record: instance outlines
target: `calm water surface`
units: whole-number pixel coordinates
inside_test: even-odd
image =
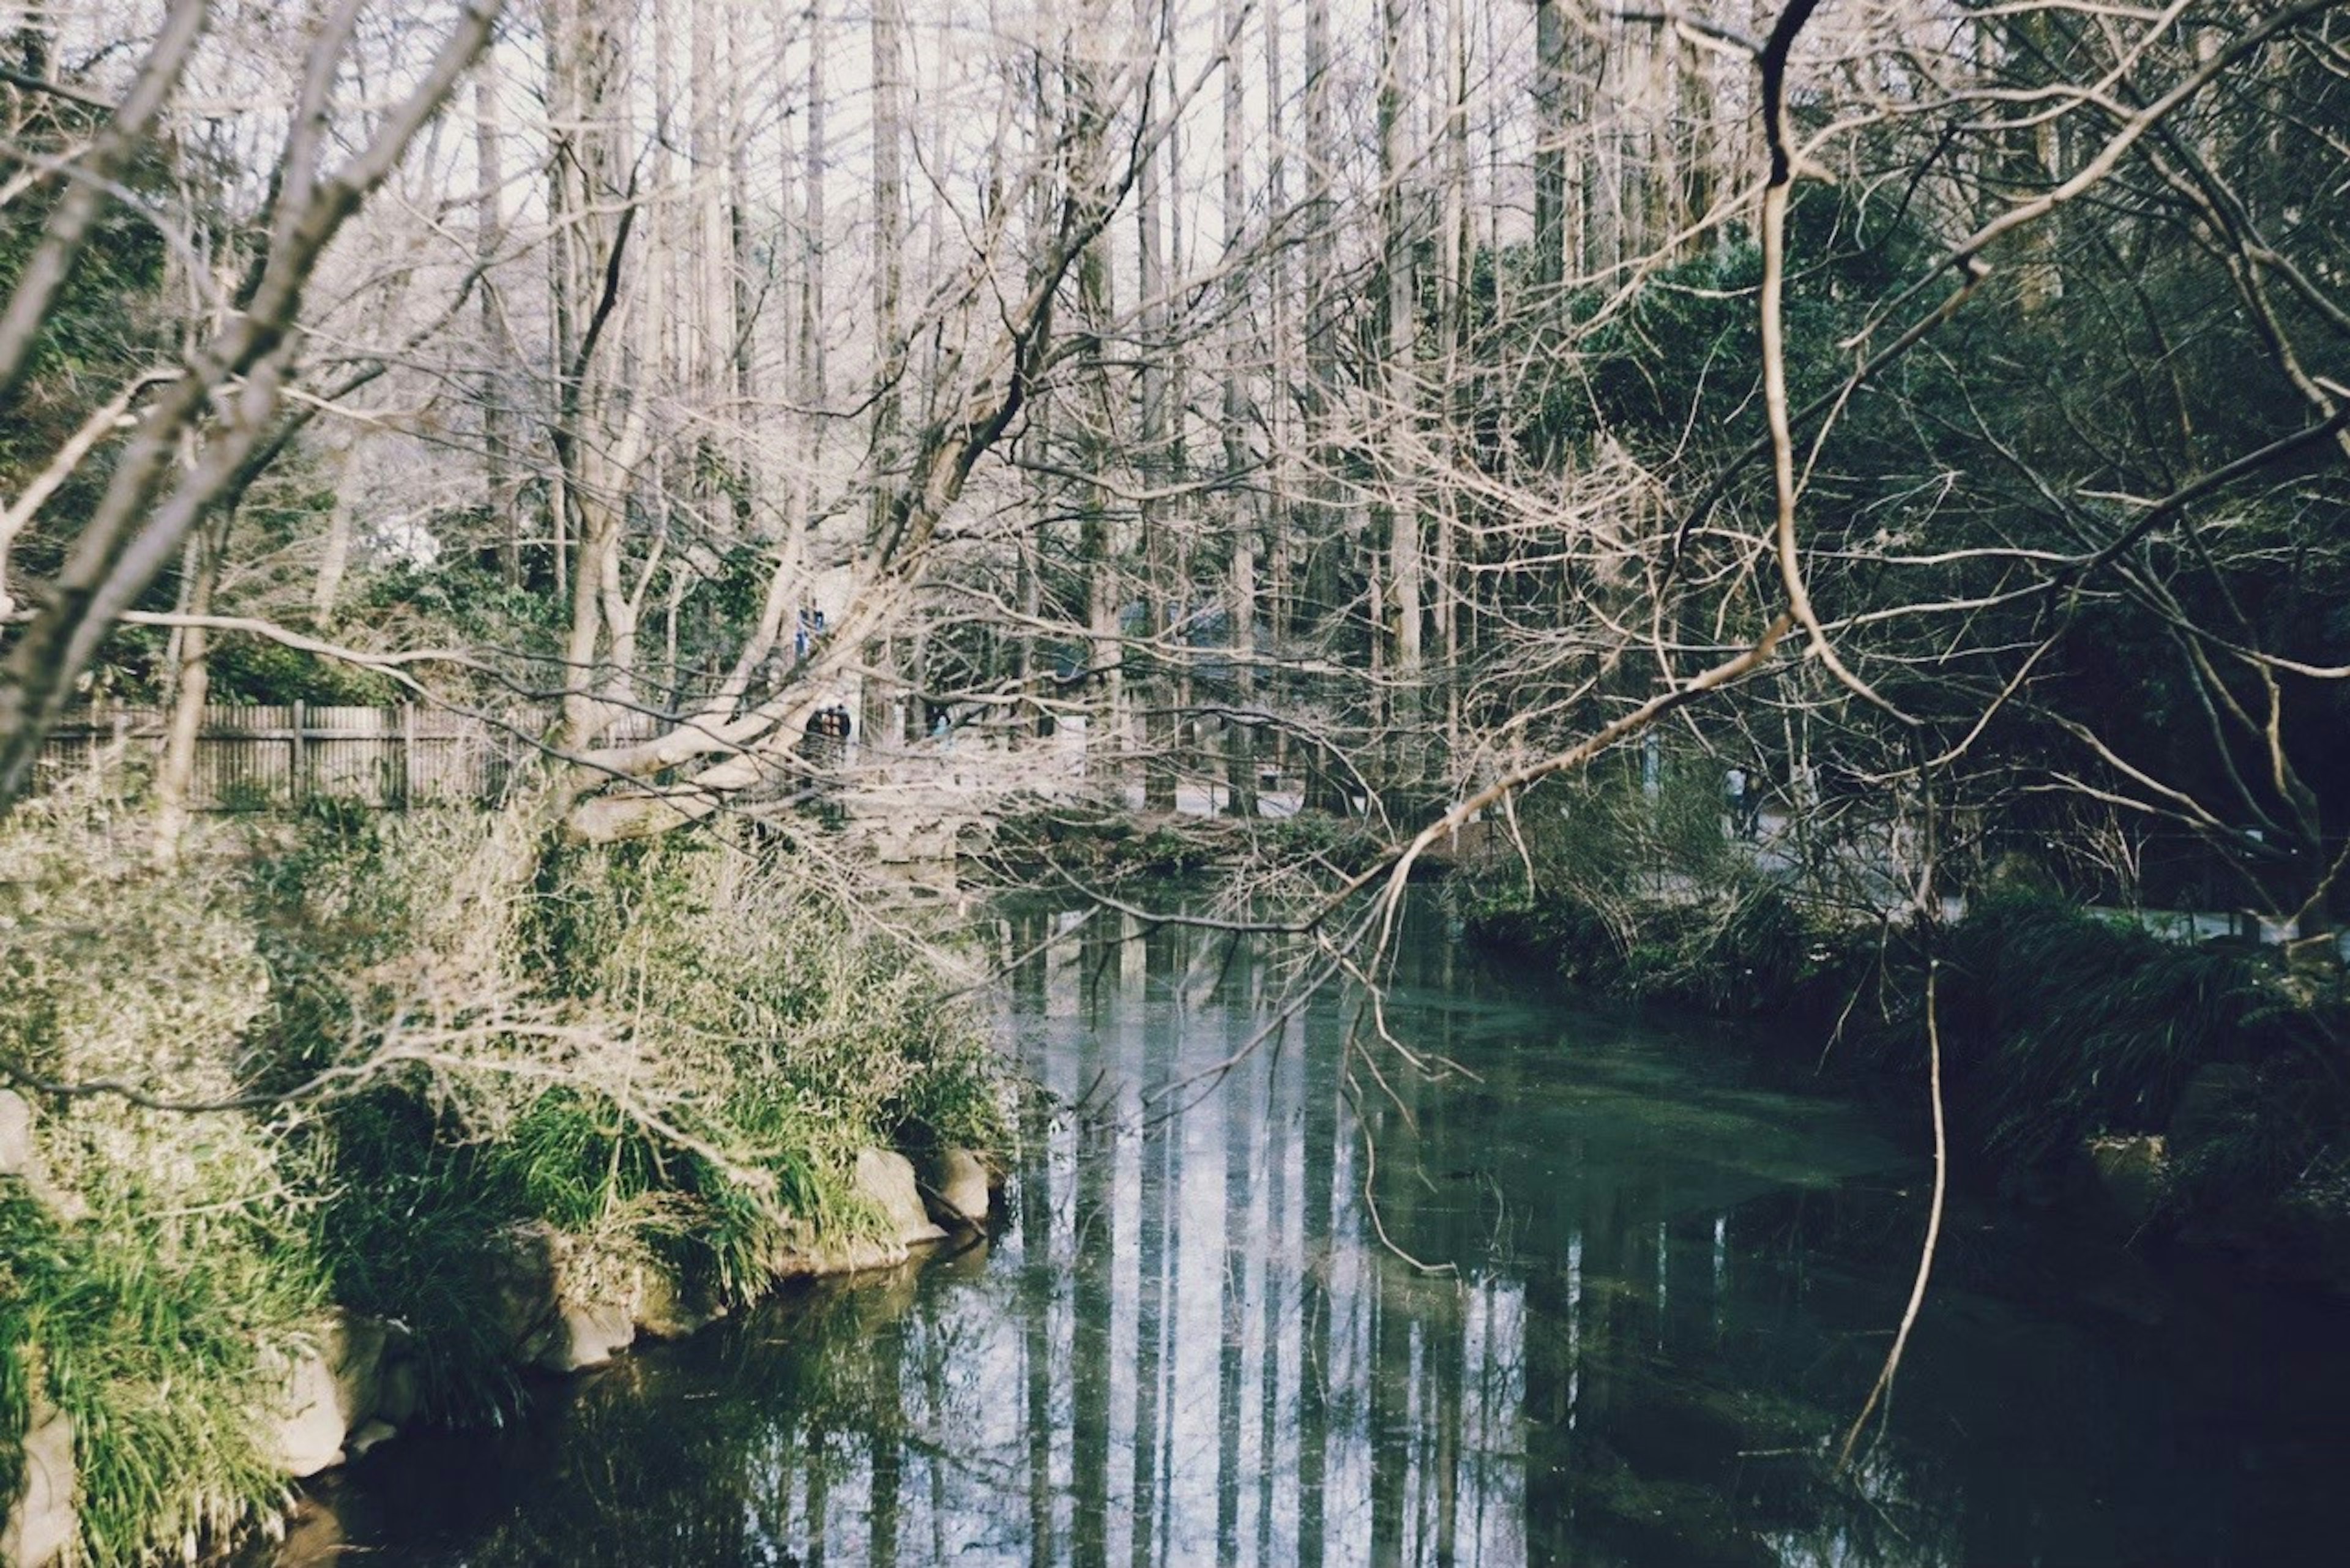
[[[758,1313],[551,1390],[528,1419],[504,1434],[407,1437],[325,1483],[278,1563],[421,1565],[1154,1564],[1825,1564],[2291,1563],[2332,1560],[2349,1445],[2342,1316],[2223,1282],[2156,1276],[2111,1243],[2006,1220],[1996,1237],[1960,1209],[1881,1442],[1841,1480],[1827,1459],[1875,1375],[1906,1295],[1926,1206],[1924,1170],[1857,1111],[1758,1081],[1727,1035],[1611,1014],[1484,970],[1425,929],[1384,1014],[1401,1044],[1461,1068],[1432,1083],[1378,1054],[1385,1089],[1345,1049],[1357,999],[1330,995],[1279,1026],[1205,1096],[1183,1081],[1235,1054],[1276,1015],[1278,957],[1176,931],[1126,944],[1087,927],[1020,972],[1006,1025],[1064,1114],[1039,1118],[993,1236],[896,1273],[798,1292]],[[1005,924],[1005,950],[1024,951],[1072,918],[1038,913]]]

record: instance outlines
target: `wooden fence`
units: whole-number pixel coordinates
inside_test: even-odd
[[[291,705],[208,705],[198,732],[188,805],[201,810],[269,810],[330,799],[392,809],[424,801],[494,800],[527,744],[516,735],[533,733],[544,719],[521,715],[510,728],[495,727],[481,719],[411,705],[390,707],[311,706]],[[49,786],[92,767],[127,762],[146,772],[160,758],[171,719],[167,708],[107,706],[70,712],[52,734],[38,763],[37,784]]]

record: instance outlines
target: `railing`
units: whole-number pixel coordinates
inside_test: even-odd
[[[329,800],[388,810],[427,802],[495,802],[556,717],[551,709],[519,707],[493,720],[423,705],[328,706],[208,704],[199,723],[185,804],[203,811],[271,811]],[[887,797],[909,792],[967,797],[972,808],[1013,792],[1055,794],[1084,787],[1088,774],[1082,731],[1073,726],[1054,740],[1016,743],[972,732],[875,747],[859,737],[828,753],[805,753],[847,799],[876,810],[894,809]],[[69,712],[50,734],[37,763],[36,787],[50,787],[98,768],[124,769],[134,784],[152,774],[167,743],[172,711],[164,707],[103,704]],[[1179,792],[1179,810],[1213,815],[1225,799],[1223,780],[1211,770],[1187,777]],[[1279,793],[1297,781],[1267,772],[1262,775],[1269,815],[1295,810],[1296,795]],[[656,715],[631,713],[602,738],[608,742],[644,738],[659,732]]]
[[[297,702],[286,705],[212,705],[205,708],[197,732],[187,804],[199,810],[268,810],[329,799],[392,809],[424,801],[478,801],[496,798],[526,744],[481,719],[414,705],[390,707],[313,706]],[[167,708],[106,705],[69,713],[48,738],[36,775],[44,785],[118,759],[151,764],[162,751],[172,717]],[[530,733],[528,720],[515,728]]]

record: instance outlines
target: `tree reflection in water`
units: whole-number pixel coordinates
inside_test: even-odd
[[[1391,1071],[1394,1099],[1367,1092],[1381,1218],[1399,1245],[1454,1270],[1424,1274],[1377,1244],[1366,1212],[1364,1137],[1337,1074],[1347,999],[1310,1008],[1184,1115],[1151,1123],[1145,1097],[1236,1050],[1269,1014],[1281,957],[1172,930],[1129,941],[1089,927],[1016,975],[1008,1022],[1033,1072],[1069,1114],[1030,1113],[1026,1152],[993,1238],[894,1274],[800,1291],[744,1321],[613,1366],[505,1434],[403,1439],[334,1482],[281,1563],[363,1544],[390,1564],[1127,1564],[1916,1563],[2201,1558],[2320,1539],[2320,1476],[2345,1456],[2324,1402],[2343,1393],[2320,1321],[2273,1318],[2212,1335],[2183,1307],[2155,1325],[2079,1304],[2077,1246],[2035,1251],[1960,1226],[1882,1444],[1853,1480],[1828,1474],[1833,1438],[1868,1384],[1905,1291],[1923,1203],[1916,1166],[1846,1108],[1751,1083],[1719,1044],[1603,1014],[1472,967],[1440,939],[1419,941],[1388,1006],[1398,1030],[1478,1075],[1435,1084]],[[1005,921],[1005,951],[1029,950],[1064,917],[1035,912]]]

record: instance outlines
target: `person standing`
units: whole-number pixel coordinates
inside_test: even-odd
[[[1749,794],[1749,775],[1742,766],[1734,763],[1725,772],[1723,790],[1725,803],[1730,821],[1730,836],[1745,837],[1747,805]]]

